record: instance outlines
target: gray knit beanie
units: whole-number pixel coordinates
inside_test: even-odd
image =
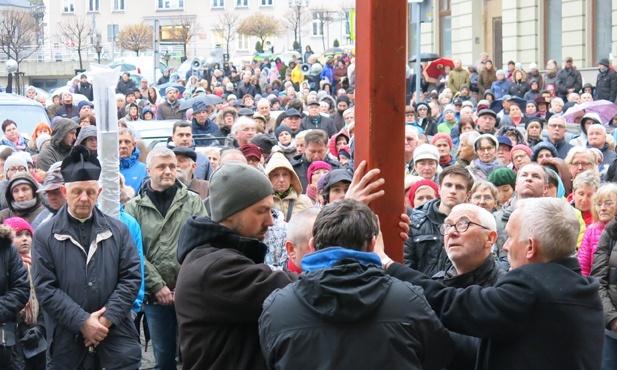
[[[269,179],[264,173],[249,165],[234,161],[226,163],[216,170],[212,176],[209,183],[210,195],[211,219],[216,222],[220,222],[237,213],[259,202],[274,193],[273,187]]]
[[[15,153],[7,158],[5,162],[4,169],[5,178],[8,179],[7,173],[11,166],[15,165],[19,165],[23,166],[27,171],[28,169],[28,164],[25,158],[22,156]]]

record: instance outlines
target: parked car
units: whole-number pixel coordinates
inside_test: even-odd
[[[44,122],[50,125],[50,121],[46,111],[40,103],[22,96],[15,94],[0,93],[0,123],[7,119],[11,119],[17,123],[18,130],[24,137],[28,138],[38,124]]]

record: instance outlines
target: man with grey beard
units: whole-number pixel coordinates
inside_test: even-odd
[[[196,192],[203,201],[209,196],[209,183],[208,181],[195,178],[193,174],[197,166],[196,160],[197,156],[196,152],[190,148],[181,146],[173,148],[173,152],[175,153],[178,164],[176,169],[177,173],[177,179],[187,186],[189,190]]]

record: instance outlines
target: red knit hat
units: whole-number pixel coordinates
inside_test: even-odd
[[[437,133],[437,134],[433,136],[431,143],[433,146],[439,140],[446,140],[451,148],[453,147],[453,142],[451,137],[450,136],[450,135],[443,133]]]
[[[512,148],[510,152],[512,154],[514,151],[521,150],[527,153],[531,158],[532,154],[532,150],[527,146],[523,144],[519,144],[512,147]]]
[[[320,169],[325,169],[329,171],[333,171],[331,167],[327,162],[323,161],[315,161],[310,164],[310,165],[307,171],[307,178],[310,185],[312,177],[313,172],[314,172]]]
[[[428,186],[434,190],[436,194],[436,197],[439,198],[440,197],[438,185],[434,182],[430,180],[423,179],[414,183],[409,190],[407,194],[410,206],[413,208],[415,207],[414,203],[415,195],[417,191],[420,187],[427,186]]]
[[[30,224],[24,219],[20,217],[12,217],[7,219],[6,219],[3,224],[12,228],[15,232],[17,234],[24,230],[28,230],[32,236],[33,234],[33,230]]]

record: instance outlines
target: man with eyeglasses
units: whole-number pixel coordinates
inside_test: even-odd
[[[505,271],[497,267],[492,256],[492,246],[497,238],[496,224],[493,215],[486,210],[478,206],[470,204],[461,204],[454,207],[451,212],[440,227],[440,231],[444,237],[444,245],[446,253],[452,264],[450,269],[438,272],[432,278],[449,287],[464,288],[474,285],[485,286],[494,286],[505,275]],[[454,354],[452,362],[453,367],[446,367],[446,369],[474,368],[477,349],[480,343],[478,338],[450,332],[450,336],[454,343]]]
[[[546,141],[554,145],[557,150],[558,158],[565,159],[569,150],[574,146],[565,141],[566,127],[566,123],[563,117],[554,115],[549,119],[547,127],[548,134],[548,138]]]
[[[378,237],[374,250],[381,258],[382,266],[387,274],[423,288],[425,297],[446,328],[458,333],[482,338],[476,358],[475,369],[600,369],[601,365],[604,330],[602,303],[598,294],[599,284],[594,278],[582,276],[580,265],[574,256],[579,232],[579,221],[571,206],[560,198],[543,198],[520,201],[507,226],[508,241],[504,247],[512,267],[494,287],[470,286],[464,289],[448,287],[409,267],[392,261],[384,252],[382,238]],[[469,225],[468,232],[479,227]]]
[[[444,241],[443,236],[439,230],[441,225],[454,207],[466,201],[474,181],[469,172],[465,167],[458,165],[453,165],[446,168],[439,177],[441,199],[434,199],[413,210],[411,216],[411,223],[408,240],[405,244],[405,264],[430,276],[440,271],[449,270],[451,263],[444,250]]]

